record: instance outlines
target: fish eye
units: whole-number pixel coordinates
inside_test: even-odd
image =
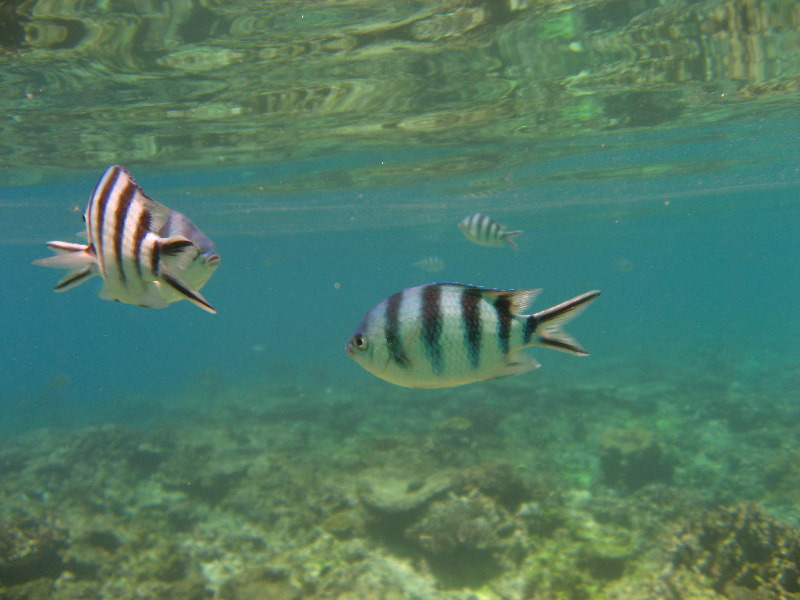
[[[368,345],[367,339],[364,335],[360,334],[356,334],[353,338],[353,344],[355,348],[362,351],[367,349]]]

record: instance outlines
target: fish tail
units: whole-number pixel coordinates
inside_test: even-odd
[[[97,268],[93,263],[80,268],[70,269],[67,273],[53,288],[55,292],[63,292],[78,286],[99,273]]]
[[[588,305],[592,301],[600,295],[600,291],[595,290],[585,293],[551,308],[529,316],[527,325],[531,330],[535,330],[538,336],[533,344],[554,349],[581,356],[587,356],[588,352],[571,336],[563,330],[562,326],[582,312]]]
[[[34,265],[56,268],[62,268],[69,269],[82,268],[93,263],[97,263],[97,260],[92,247],[84,244],[80,244],[56,241],[50,241],[45,244],[54,252],[55,256],[45,258],[32,261]]]
[[[40,266],[67,269],[67,273],[54,287],[55,292],[62,292],[73,288],[98,274],[97,261],[93,247],[83,244],[55,241],[51,241],[46,244],[55,254],[55,256],[36,260],[31,263]]]
[[[519,249],[518,245],[512,238],[519,235],[523,233],[522,229],[521,230],[514,231],[504,232],[502,235],[503,239],[511,246],[515,249]]]
[[[57,283],[53,289],[58,292],[65,292],[79,285],[98,274],[97,261],[94,251],[94,247],[83,244],[74,244],[70,242],[47,242],[47,247],[53,251],[55,255],[33,261],[33,264],[43,267],[52,267],[58,269],[68,269],[67,274]]]

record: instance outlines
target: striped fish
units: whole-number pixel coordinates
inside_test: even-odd
[[[84,217],[87,230],[88,245],[50,240],[47,245],[57,255],[34,261],[36,265],[68,269],[67,275],[53,288],[58,292],[66,291],[97,275],[101,277],[104,284],[100,294],[102,298],[145,307],[162,308],[175,301],[186,299],[212,314],[217,312],[198,291],[210,279],[220,260],[213,243],[186,216],[154,201],[145,194],[125,168],[116,165],[108,168],[97,184],[90,198]]]
[[[512,238],[523,233],[521,230],[515,231],[505,231],[504,227],[486,215],[481,213],[474,213],[466,217],[459,223],[459,227],[467,239],[478,245],[497,247],[501,247],[505,241],[514,248],[519,250],[519,247]]]
[[[499,290],[455,283],[433,283],[406,289],[388,297],[370,310],[361,321],[344,350],[361,366],[381,379],[402,386],[420,388],[448,387],[524,373],[539,366],[536,360],[521,350],[531,346],[542,346],[581,356],[589,355],[576,340],[561,329],[564,324],[579,314],[589,303],[600,295],[600,291],[591,291],[546,310],[530,315],[521,314],[541,290]]]
[[[443,260],[436,256],[427,256],[413,263],[414,266],[430,273],[436,273],[444,269],[446,265]]]

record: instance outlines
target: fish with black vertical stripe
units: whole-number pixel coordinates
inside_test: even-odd
[[[481,213],[475,213],[465,217],[458,225],[465,237],[472,242],[479,245],[495,247],[501,247],[506,243],[515,249],[520,249],[514,238],[524,232],[520,230],[512,231],[507,231],[504,226],[498,223],[488,216]]]
[[[186,216],[149,198],[125,168],[116,164],[107,169],[95,187],[84,215],[88,244],[54,241],[45,244],[57,255],[34,261],[36,265],[67,269],[67,273],[54,287],[57,292],[67,291],[97,275],[103,280],[100,297],[144,307],[163,308],[172,302],[184,299],[211,313],[217,312],[199,291],[215,271],[220,261],[212,241],[199,230]]]
[[[600,291],[590,291],[553,307],[533,314],[521,314],[541,291],[532,289],[500,290],[456,283],[432,283],[406,289],[390,296],[373,307],[364,317],[345,347],[346,352],[361,366],[379,378],[401,386],[417,388],[445,388],[524,373],[539,366],[538,362],[523,350],[534,345],[582,356],[589,355],[578,342],[562,329],[563,325],[583,311],[587,305],[600,295]]]

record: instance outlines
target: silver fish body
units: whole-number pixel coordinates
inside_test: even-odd
[[[521,314],[541,290],[499,290],[455,283],[433,283],[406,289],[390,296],[373,307],[363,318],[344,349],[361,366],[379,378],[401,386],[419,388],[443,388],[524,373],[540,365],[522,349],[533,346],[542,346],[581,356],[588,354],[577,341],[562,330],[562,325],[579,314],[589,303],[600,295],[600,291],[591,291],[549,309],[530,315]]]
[[[87,231],[88,245],[54,241],[46,243],[57,256],[33,261],[36,265],[68,269],[68,274],[54,287],[56,291],[66,291],[95,276],[100,276],[104,283],[100,294],[102,298],[145,307],[161,308],[184,298],[211,313],[217,312],[199,292],[217,268],[220,260],[213,243],[184,215],[156,202],[147,196],[125,168],[115,164],[107,169],[95,187],[84,215]]]
[[[521,230],[515,231],[506,231],[503,225],[498,223],[485,214],[479,213],[474,213],[466,217],[459,223],[459,227],[467,239],[476,244],[481,245],[495,247],[502,247],[505,242],[516,249],[520,248],[512,238],[523,233]]]

